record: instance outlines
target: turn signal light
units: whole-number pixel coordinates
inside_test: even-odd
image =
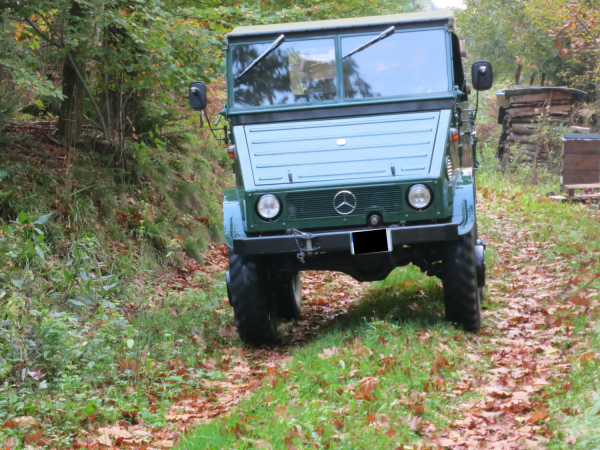
[[[232,145],[228,147],[228,157],[233,160],[235,159],[235,145]]]
[[[452,143],[457,142],[459,139],[459,133],[457,129],[453,128],[450,129],[451,133],[451,139]]]

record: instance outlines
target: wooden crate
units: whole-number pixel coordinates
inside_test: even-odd
[[[597,184],[600,186],[600,134],[593,134],[571,133],[563,136],[564,149],[563,156],[562,184],[566,187],[570,185]]]

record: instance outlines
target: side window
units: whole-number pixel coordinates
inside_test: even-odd
[[[453,62],[454,84],[462,89],[465,78],[463,63],[461,56],[460,43],[458,38],[455,33],[451,33],[452,39],[452,50]]]

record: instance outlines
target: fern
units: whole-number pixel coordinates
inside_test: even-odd
[[[0,165],[0,182],[1,182],[8,179],[13,176],[13,175],[18,174],[23,172],[23,168],[18,166],[17,166]]]

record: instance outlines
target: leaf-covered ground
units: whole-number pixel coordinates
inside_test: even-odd
[[[3,425],[4,449],[69,448],[116,449],[199,448],[284,448],[406,449],[410,448],[595,449],[600,438],[599,351],[598,315],[600,280],[600,212],[589,205],[557,203],[547,199],[546,191],[558,189],[550,182],[555,178],[540,173],[542,184],[531,186],[531,171],[526,167],[502,173],[490,163],[478,176],[479,230],[487,244],[487,283],[483,330],[477,335],[462,332],[444,321],[442,291],[438,279],[425,277],[413,266],[396,270],[383,282],[362,285],[346,276],[334,273],[304,273],[303,278],[303,317],[299,322],[280,324],[282,343],[275,349],[252,349],[241,346],[234,329],[231,309],[226,302],[223,275],[227,262],[225,245],[212,245],[203,265],[192,261],[153,281],[144,308],[124,305],[123,318],[133,317],[136,330],[115,341],[120,351],[102,382],[91,382],[65,372],[71,390],[43,390],[43,374],[29,373],[32,388],[23,404],[6,396]]]
[[[597,320],[600,303],[600,212],[582,204],[564,204],[546,200],[546,185],[531,187],[526,173],[504,175],[491,170],[480,175],[478,194],[480,232],[487,245],[487,283],[483,330],[477,335],[464,333],[443,320],[443,303],[440,282],[420,274],[414,266],[396,270],[386,281],[364,286],[341,274],[304,273],[303,316],[300,322],[281,325],[282,343],[278,348],[253,350],[240,345],[231,322],[217,331],[227,342],[216,357],[207,359],[200,367],[190,368],[174,362],[165,380],[179,377],[178,386],[194,379],[194,389],[184,389],[167,410],[157,411],[163,422],[150,423],[142,417],[125,417],[117,423],[89,425],[76,446],[91,448],[169,448],[176,445],[186,449],[240,448],[291,449],[311,448],[382,449],[433,448],[471,449],[596,448],[600,427],[597,366],[600,359]],[[199,267],[188,267],[163,284],[165,289],[189,288]],[[221,253],[211,271],[225,268],[222,246],[213,253]],[[231,314],[224,303],[222,314]]]
[[[595,448],[600,433],[597,367],[599,357],[597,324],[600,281],[600,213],[587,205],[555,203],[547,199],[543,188],[528,186],[528,173],[506,177],[499,173],[482,174],[478,191],[480,229],[487,244],[488,277],[483,330],[477,336],[461,332],[442,320],[441,289],[435,280],[424,278],[413,268],[400,269],[385,281],[366,288],[364,298],[330,331],[325,331],[307,345],[287,347],[289,352],[268,375],[261,388],[228,414],[195,430],[182,444],[182,448],[351,448],[488,448],[504,449],[539,448]],[[337,286],[346,277],[338,277],[326,286]]]

